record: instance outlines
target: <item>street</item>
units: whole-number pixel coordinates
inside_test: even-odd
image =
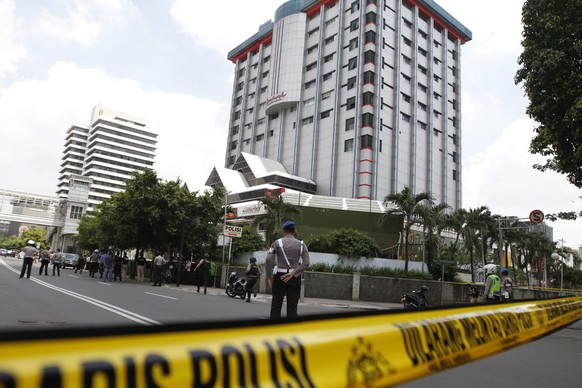
[[[71,327],[97,327],[132,324],[149,325],[161,325],[175,323],[248,319],[268,319],[270,306],[270,301],[263,298],[253,299],[252,303],[245,303],[241,298],[229,298],[222,289],[210,288],[207,295],[196,293],[193,286],[171,287],[153,287],[147,278],[143,284],[131,279],[121,282],[105,282],[97,277],[91,278],[88,271],[75,274],[73,269],[61,269],[61,276],[52,276],[52,266],[48,270],[49,276],[39,275],[39,263],[33,265],[31,278],[19,278],[22,263],[21,260],[9,257],[0,257],[0,291],[3,296],[1,301],[0,328],[4,330],[13,330],[23,327],[46,328],[50,326]],[[302,306],[298,310],[303,315],[334,312],[334,308],[326,306]],[[283,305],[283,316],[286,309]]]
[[[97,329],[117,325],[164,325],[174,323],[235,320],[240,319],[268,319],[270,299],[260,295],[249,304],[238,298],[229,298],[222,289],[211,288],[207,295],[196,293],[193,286],[176,287],[172,286],[152,287],[149,282],[138,283],[134,280],[109,283],[97,278],[91,278],[85,270],[81,276],[70,269],[61,270],[61,277],[53,276],[51,267],[48,276],[38,276],[39,264],[34,264],[31,279],[19,278],[21,261],[13,258],[0,257],[0,285],[1,299],[0,330],[5,332],[13,330],[88,327]],[[428,387],[459,387],[470,386],[474,388],[495,386],[504,387],[546,387],[550,386],[571,387],[579,386],[582,376],[582,320],[533,342],[504,351],[498,354],[400,385],[405,388]],[[345,305],[302,303],[299,307],[300,315],[345,312]]]

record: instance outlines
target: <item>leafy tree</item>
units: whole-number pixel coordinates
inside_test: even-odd
[[[522,43],[523,51],[518,60],[520,67],[516,74],[515,80],[516,84],[523,83],[525,90],[530,102],[527,108],[527,114],[539,124],[535,129],[535,135],[530,144],[530,152],[548,157],[545,164],[533,166],[542,171],[550,169],[566,175],[569,182],[577,187],[582,188],[582,151],[582,75],[582,8],[579,0],[526,0],[522,10],[523,38]]]
[[[351,228],[343,228],[330,233],[331,247],[331,253],[335,253],[342,257],[351,258],[357,258],[362,256],[369,257],[373,257],[377,256],[380,249],[374,240],[365,233]]]
[[[283,196],[279,195],[274,197],[265,197],[260,200],[265,206],[267,213],[256,216],[253,222],[253,227],[263,223],[266,231],[267,241],[270,244],[277,239],[277,236],[281,234],[280,230],[282,223],[286,220],[295,220],[301,213],[298,206],[283,202]]]
[[[33,227],[22,233],[21,240],[21,245],[18,247],[21,248],[25,245],[28,240],[33,240],[38,245],[40,245],[40,249],[48,249],[50,245],[47,239],[47,233],[46,229],[42,228],[35,228]]]
[[[258,251],[264,248],[265,243],[261,235],[259,235],[255,228],[249,225],[243,226],[242,236],[239,238],[234,238],[232,244],[232,255],[236,258],[242,253],[249,252],[247,253]]]
[[[408,272],[409,250],[409,236],[412,225],[419,223],[421,219],[420,220],[419,207],[425,202],[432,203],[434,200],[430,194],[425,192],[421,193],[415,195],[409,187],[405,187],[401,192],[389,195],[384,198],[384,204],[387,208],[380,220],[381,224],[389,220],[391,215],[399,215],[404,216],[404,220],[403,229],[405,241],[405,273]]]
[[[447,204],[443,203],[436,205],[430,203],[427,205],[420,205],[418,209],[423,228],[423,235],[426,235],[423,239],[423,256],[426,252],[427,259],[426,263],[428,268],[432,267],[432,262],[438,257],[439,251],[441,233],[445,226],[446,215],[445,211],[451,207]]]
[[[100,217],[94,213],[93,215],[83,214],[80,221],[77,233],[76,246],[82,250],[90,251],[90,252],[103,246],[100,228]],[[98,214],[99,210],[96,211]]]

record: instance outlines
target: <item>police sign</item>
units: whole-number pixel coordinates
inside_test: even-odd
[[[242,227],[238,226],[225,225],[224,228],[224,235],[230,237],[241,237],[242,235]]]

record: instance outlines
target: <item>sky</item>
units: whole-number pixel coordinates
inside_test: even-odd
[[[282,0],[221,0],[219,9],[216,2],[180,0],[0,0],[0,189],[55,196],[66,130],[73,124],[88,125],[92,108],[99,103],[106,107],[150,120],[150,127],[159,134],[154,168],[163,180],[182,179],[192,191],[202,188],[213,167],[223,167],[235,65],[226,59],[228,52],[258,31],[260,25],[272,19]],[[535,124],[525,113],[528,102],[522,86],[513,84],[520,52],[522,0],[435,0],[473,33],[473,39],[461,47],[462,126],[462,169],[463,207],[467,209],[488,206],[493,213],[527,219],[533,209],[547,213],[582,210],[581,192],[558,173],[534,171],[531,165],[543,162],[542,157],[527,153]],[[563,240],[565,245],[576,249],[582,245],[582,218],[575,221],[547,222],[554,230],[554,241]]]

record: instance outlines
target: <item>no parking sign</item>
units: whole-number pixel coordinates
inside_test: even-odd
[[[544,219],[544,213],[540,210],[533,210],[532,212],[531,210],[529,217],[530,221],[534,224],[540,224]]]

